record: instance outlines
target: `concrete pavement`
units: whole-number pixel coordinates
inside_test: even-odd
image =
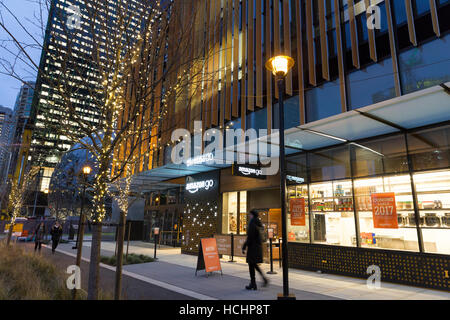
[[[277,294],[282,292],[282,275],[277,263],[274,267],[277,275],[268,275],[271,282],[270,286],[256,291],[248,291],[243,288],[249,282],[248,269],[246,263],[230,263],[222,260],[223,277],[219,273],[206,277],[204,271],[200,271],[196,278],[195,271],[197,256],[182,255],[179,248],[162,247],[157,250],[158,261],[152,263],[124,266],[124,274],[162,287],[198,299],[254,300],[265,300],[276,299]],[[450,300],[450,293],[439,291],[382,282],[381,289],[368,289],[365,280],[348,277],[290,269],[289,274],[290,288],[299,300],[345,299],[350,300]],[[130,242],[129,253],[143,254],[153,256],[154,248],[152,244],[141,242]],[[103,242],[101,255],[112,256],[115,250],[115,242]],[[71,249],[74,244],[61,244],[59,248],[64,253],[75,254],[75,250]],[[83,256],[86,261],[90,257],[90,242],[85,242],[83,249]],[[262,268],[268,272],[269,266],[263,264]]]

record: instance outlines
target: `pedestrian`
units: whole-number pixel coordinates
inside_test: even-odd
[[[35,252],[38,248],[40,253],[41,250],[42,244],[45,234],[45,226],[44,222],[41,222],[38,226],[35,231]]]
[[[258,264],[263,262],[262,237],[263,227],[261,222],[258,217],[258,212],[255,210],[250,210],[250,219],[247,230],[247,237],[246,241],[243,246],[242,252],[245,254],[245,250],[247,249],[246,260],[249,266],[250,277],[251,283],[245,288],[248,290],[257,290],[256,280],[255,275],[255,269],[260,274],[264,282],[263,286],[267,286],[268,282],[267,278],[263,274]]]
[[[54,254],[57,247],[61,238],[63,230],[61,225],[57,220],[51,229],[50,233],[52,238],[52,253]]]

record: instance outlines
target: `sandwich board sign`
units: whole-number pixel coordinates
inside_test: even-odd
[[[204,238],[206,239],[201,239],[197,262],[196,275],[199,270],[205,270],[207,274],[217,271],[223,272],[222,271],[218,251],[216,239],[214,238]]]

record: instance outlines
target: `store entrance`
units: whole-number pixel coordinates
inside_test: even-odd
[[[144,228],[146,235],[146,240],[150,242],[154,242],[154,239],[151,237],[153,228],[160,228],[160,234],[158,244],[176,247],[181,247],[182,229],[183,224],[182,221],[183,217],[182,212],[179,208],[169,208],[171,209],[152,210],[147,213],[145,217]]]
[[[223,204],[222,227],[222,234],[231,234],[245,235],[246,233],[248,221],[247,204],[247,191],[242,191],[240,192],[229,192],[223,194]]]

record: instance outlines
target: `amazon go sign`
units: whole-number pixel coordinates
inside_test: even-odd
[[[191,193],[194,194],[202,190],[207,190],[211,189],[214,185],[215,181],[211,179],[209,180],[199,181],[195,182],[191,182],[186,184],[186,190]]]
[[[191,176],[186,177],[185,193],[186,197],[194,200],[213,199],[218,196],[219,186],[219,174],[216,172],[209,172]]]

